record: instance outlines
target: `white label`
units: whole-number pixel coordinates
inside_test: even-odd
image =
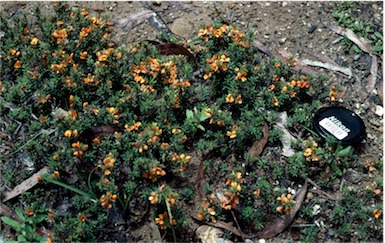
[[[330,119],[328,118],[324,118],[319,122],[320,126],[321,126],[337,138],[337,139],[342,140],[348,136],[348,132],[344,130],[346,130],[351,131],[344,126],[345,129],[342,128],[335,123]],[[340,121],[339,123],[341,123]]]

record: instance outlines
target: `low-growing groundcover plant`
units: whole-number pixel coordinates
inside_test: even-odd
[[[382,161],[371,160],[365,165],[354,164],[356,156],[350,147],[345,147],[330,140],[323,140],[312,131],[311,114],[322,104],[333,105],[340,88],[326,84],[327,77],[304,76],[292,69],[298,63],[294,60],[281,61],[267,58],[253,46],[253,34],[243,34],[231,23],[218,22],[208,26],[202,26],[196,39],[176,42],[194,55],[161,55],[159,48],[151,42],[133,43],[129,46],[119,46],[111,41],[111,23],[104,19],[90,15],[86,9],[73,10],[61,3],[56,3],[54,17],[43,17],[37,9],[36,18],[29,22],[25,16],[17,15],[12,19],[1,19],[0,26],[2,32],[0,55],[1,65],[0,98],[2,122],[1,141],[12,146],[2,157],[2,183],[8,188],[13,188],[41,168],[48,166],[52,172],[41,177],[38,186],[5,204],[18,211],[19,218],[26,222],[23,226],[2,216],[2,226],[11,227],[17,240],[42,241],[97,241],[112,240],[125,241],[124,231],[136,229],[152,218],[166,241],[186,241],[189,223],[194,218],[202,223],[219,221],[234,222],[234,216],[242,231],[252,234],[264,228],[276,218],[290,213],[295,203],[291,187],[302,184],[309,177],[325,190],[330,190],[348,168],[354,167],[375,175],[382,170]],[[316,197],[305,201],[298,215],[303,219],[311,223],[331,220],[336,240],[379,240],[382,234],[382,204],[378,188],[382,188],[382,178],[370,183],[366,195],[359,198],[349,189],[344,189],[337,201],[326,201]],[[294,154],[287,158],[280,155],[282,130],[274,124],[284,111],[288,116],[287,128],[298,137],[292,145]],[[302,228],[301,240],[314,241],[323,227]],[[267,139],[265,153],[254,156],[249,151],[254,142]],[[204,176],[202,186],[198,186],[197,172]],[[233,240],[243,240],[230,232],[225,232]],[[327,214],[314,211],[319,203]]]

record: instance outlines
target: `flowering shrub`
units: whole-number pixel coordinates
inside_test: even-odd
[[[35,198],[44,198],[47,214],[48,239],[54,241],[78,241],[101,240],[113,212],[119,211],[124,219],[141,222],[141,218],[132,207],[141,201],[161,230],[171,230],[176,241],[175,227],[183,228],[186,224],[180,180],[195,187],[194,181],[184,179],[197,171],[188,170],[194,156],[216,150],[215,159],[204,161],[212,179],[219,180],[216,191],[207,184],[204,193],[209,196],[196,203],[198,219],[212,221],[229,217],[229,213],[244,208],[258,208],[262,213],[254,217],[248,215],[247,219],[255,219],[255,224],[263,225],[269,221],[267,215],[278,215],[276,211],[289,214],[294,202],[284,189],[273,190],[277,186],[271,181],[282,177],[283,171],[274,158],[252,158],[246,153],[254,141],[263,138],[262,125],[269,122],[269,143],[273,145],[279,142],[280,130],[274,127],[277,112],[286,111],[292,118],[288,127],[294,131],[310,123],[308,113],[318,107],[320,100],[311,98],[316,91],[323,102],[332,102],[338,93],[336,88],[323,87],[315,91],[311,86],[320,79],[299,74],[291,69],[298,64],[294,61],[262,60],[262,54],[251,44],[254,36],[242,34],[234,25],[218,23],[200,28],[198,37],[183,43],[196,59],[180,55],[164,56],[152,43],[144,42],[121,47],[110,40],[112,23],[91,15],[84,9],[73,11],[64,4],[55,5],[56,16],[48,19],[37,12],[37,26],[31,26],[24,17],[9,22],[1,18],[0,27],[4,31],[0,52],[1,65],[0,102],[3,106],[2,115],[21,124],[27,140],[14,140],[15,151],[5,157],[14,161],[18,153],[39,164],[35,164],[37,170],[46,165],[53,171],[53,176],[41,179],[45,183],[57,181],[57,184],[44,184],[44,191],[35,191]],[[323,159],[334,152],[336,148],[322,149],[329,144],[310,138],[297,146],[298,152],[286,162],[297,169],[287,172],[293,180],[301,180],[318,169],[312,169],[315,163],[320,163],[320,168],[331,168],[331,163],[322,164]],[[10,188],[32,173],[15,172],[20,179],[6,182]],[[21,133],[17,126],[9,124],[6,136]],[[63,213],[58,205],[64,199],[68,201],[70,211]],[[54,198],[55,185],[64,185],[63,194]],[[33,203],[33,197],[23,198],[26,203]],[[281,206],[274,208],[278,195]],[[347,167],[344,161],[335,166]],[[379,212],[373,213],[377,219]]]

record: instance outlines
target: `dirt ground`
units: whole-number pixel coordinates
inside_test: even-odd
[[[211,24],[219,18],[235,22],[242,32],[255,31],[257,39],[273,51],[280,49],[287,51],[300,59],[317,60],[307,50],[328,57],[340,65],[351,69],[354,74],[350,77],[320,68],[314,68],[321,74],[331,75],[329,82],[336,82],[347,88],[345,94],[340,101],[342,105],[353,110],[363,118],[366,127],[367,137],[362,144],[362,159],[367,155],[373,155],[378,158],[383,158],[383,116],[382,112],[383,102],[381,97],[383,77],[382,68],[382,57],[379,58],[378,74],[376,87],[370,94],[366,95],[368,79],[370,73],[371,59],[369,55],[363,52],[356,54],[351,50],[347,52],[339,35],[327,28],[324,23],[334,21],[332,14],[336,2],[293,2],[289,1],[271,2],[197,2],[193,1],[173,2],[165,2],[161,1],[149,2],[121,1],[119,2],[68,2],[69,6],[90,8],[90,15],[96,14],[109,18],[113,21],[117,21],[129,13],[136,12],[146,9],[153,9],[172,32],[186,39],[196,36],[201,24]],[[143,40],[157,40],[158,32],[148,20],[127,31],[116,28],[115,42],[126,45]],[[51,14],[53,2],[0,2],[0,9],[5,17],[24,12],[33,14],[34,8],[39,7],[43,14]],[[358,5],[362,15],[359,17],[366,22],[371,22],[381,33],[383,29],[383,2],[359,2]],[[139,235],[151,234],[151,227],[147,226],[132,232],[128,238],[133,239]],[[279,235],[274,241],[293,240],[287,232]]]

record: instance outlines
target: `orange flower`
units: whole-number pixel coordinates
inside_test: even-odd
[[[17,51],[15,49],[11,48],[10,49],[10,53],[11,55],[15,55]]]
[[[32,216],[34,212],[32,208],[29,208],[27,211],[27,215],[30,216]]]
[[[217,72],[219,68],[216,62],[210,64],[211,69],[215,72]]]
[[[235,103],[240,104],[242,104],[242,98],[240,95],[236,97],[235,102]]]
[[[275,67],[279,68],[280,67],[280,63],[279,62],[275,62],[274,65]]]
[[[18,69],[21,68],[21,64],[20,60],[17,60],[14,65],[14,68]]]
[[[39,119],[39,120],[41,123],[45,123],[47,120],[47,119],[45,116],[41,116]]]
[[[259,197],[260,195],[260,189],[256,189],[253,193],[256,197]]]
[[[85,59],[86,59],[88,52],[86,51],[82,52],[80,54],[80,59],[84,60]]]
[[[148,198],[151,204],[155,204],[158,203],[158,194],[155,192],[151,192],[151,196]]]
[[[60,175],[61,174],[57,171],[54,171],[53,174],[53,178],[58,178]]]
[[[313,150],[312,148],[308,148],[306,149],[305,149],[304,153],[303,153],[305,157],[308,157],[312,154]]]
[[[220,58],[220,61],[223,62],[230,62],[230,58],[225,56],[223,53]]]
[[[39,41],[38,38],[34,37],[34,39],[33,37],[30,43],[32,45],[37,45],[38,41]]]
[[[242,80],[240,81],[245,82],[247,79],[247,73],[244,71],[240,72],[238,72],[236,77],[235,80]]]
[[[208,71],[206,71],[203,77],[204,80],[206,80],[212,76],[212,73]]]
[[[231,93],[230,93],[226,96],[225,101],[228,103],[233,103],[235,100]]]
[[[337,97],[337,92],[333,91],[330,91],[329,96],[331,101],[335,101]]]
[[[63,29],[57,30],[54,31],[51,35],[56,38],[67,38],[68,34],[67,36],[67,31],[64,27]]]
[[[232,130],[234,131],[229,132],[231,131],[227,131],[226,135],[230,137],[232,139],[236,137],[237,135],[236,131]]]
[[[379,218],[381,215],[381,211],[377,209],[376,208],[373,212],[373,214],[375,218]]]
[[[85,222],[87,218],[86,217],[84,214],[81,214],[79,218],[79,219],[81,222]]]
[[[50,221],[54,220],[55,216],[52,209],[50,208],[48,211],[48,221]]]
[[[273,84],[269,86],[269,91],[273,91],[275,89],[275,85]]]
[[[104,54],[103,55],[99,55],[98,57],[98,61],[103,62],[107,60],[108,56]]]
[[[279,101],[278,101],[277,97],[274,96],[272,102],[274,106],[278,106],[279,105]]]
[[[83,16],[87,16],[89,13],[86,9],[82,9],[81,13]]]
[[[296,92],[295,91],[291,91],[290,94],[289,94],[291,98],[294,98],[296,96]]]
[[[199,36],[201,37],[207,35],[208,33],[207,29],[199,29],[198,37]]]

